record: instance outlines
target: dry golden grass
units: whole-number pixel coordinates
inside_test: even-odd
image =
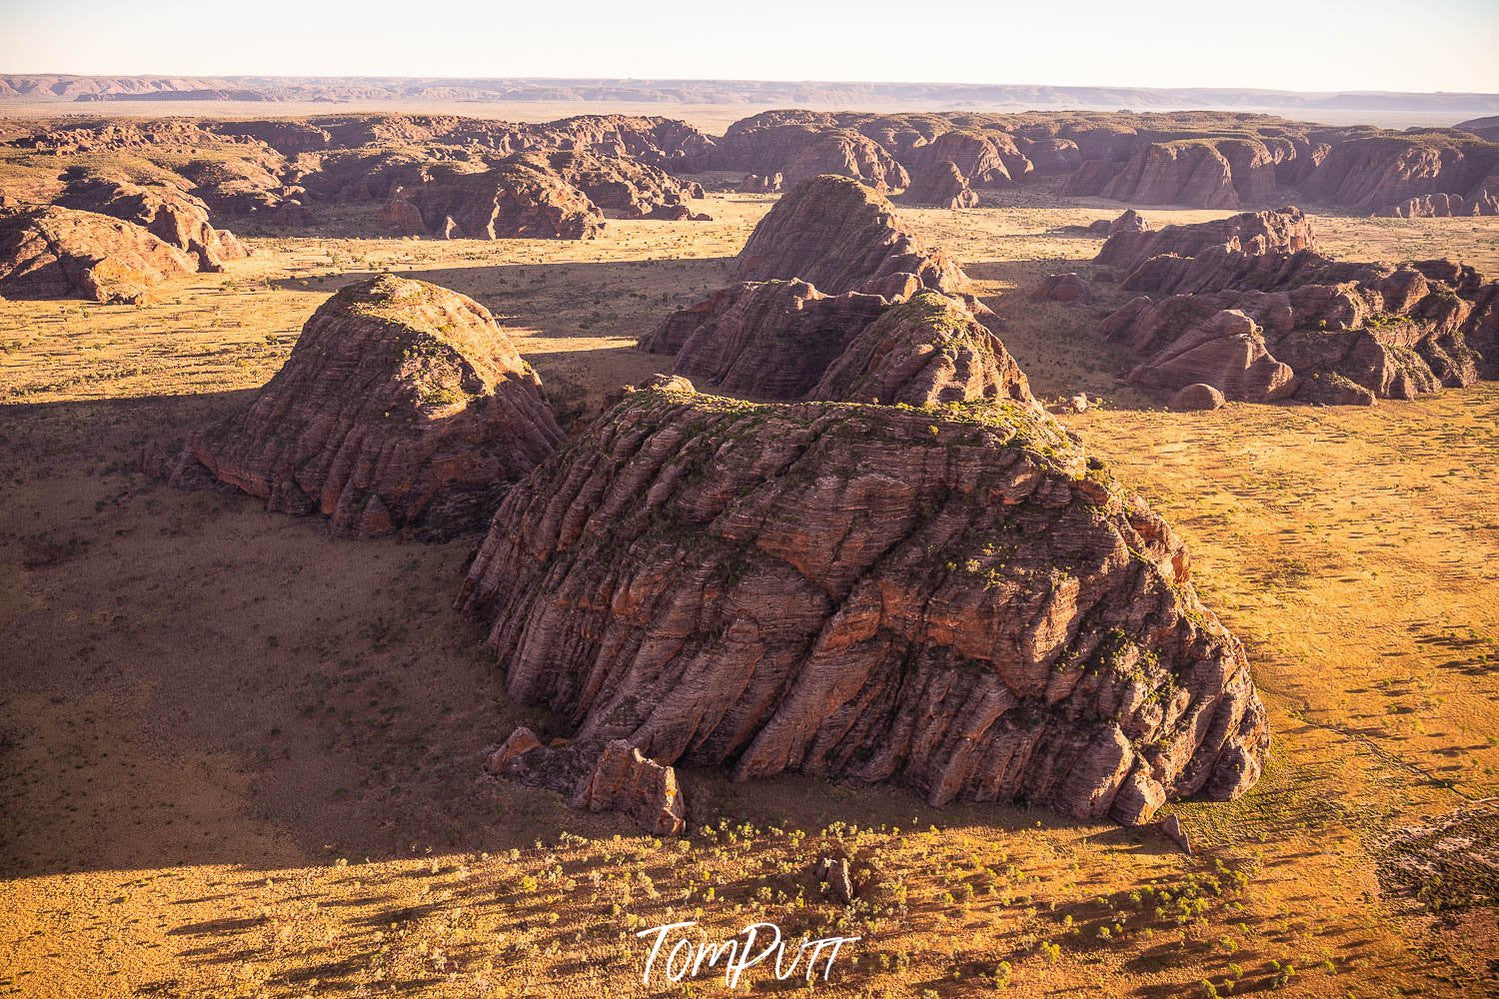
[[[171,491],[133,470],[136,449],[236,406],[283,361],[303,320],[343,280],[389,269],[471,293],[512,328],[565,410],[591,412],[610,390],[664,366],[629,346],[643,328],[725,280],[723,265],[770,202],[740,195],[710,199],[711,223],[614,222],[596,243],[255,239],[255,258],[165,289],[160,302],[139,309],[50,301],[0,304],[0,816],[0,989],[23,995],[670,995],[682,990],[638,986],[645,948],[632,929],[698,917],[719,936],[766,917],[787,929],[862,935],[820,994],[981,996],[1007,976],[1012,994],[1183,996],[1214,987],[1325,997],[1476,993],[1493,989],[1494,908],[1433,912],[1380,877],[1390,831],[1494,793],[1499,755],[1499,550],[1499,385],[1366,410],[1233,406],[1214,414],[1171,414],[1116,381],[1125,361],[1091,335],[1097,310],[1028,302],[1022,290],[1049,270],[1085,265],[1098,243],[1050,233],[1120,208],[1064,206],[1043,188],[998,208],[903,213],[965,261],[1007,326],[1006,340],[1043,395],[1100,394],[1109,404],[1071,421],[1189,540],[1202,593],[1247,642],[1277,737],[1266,778],[1240,802],[1177,807],[1199,850],[1189,859],[1155,835],[1001,806],[930,810],[906,792],[785,777],[735,786],[709,773],[684,772],[694,834],[679,843],[637,836],[615,818],[569,812],[556,795],[480,778],[482,753],[520,721],[549,722],[509,703],[477,628],[450,609],[470,546],[333,541],[314,522],[267,514],[250,498]],[[1499,270],[1499,220],[1318,220],[1348,256],[1460,254]],[[815,857],[842,851],[879,872],[868,900],[850,912],[823,901],[795,875]],[[1213,214],[1158,211],[1152,223]]]

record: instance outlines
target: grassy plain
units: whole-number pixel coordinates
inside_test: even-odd
[[[640,987],[643,926],[699,918],[718,938],[760,918],[802,931],[862,936],[815,992],[832,996],[1109,995],[1156,997],[1262,992],[1318,997],[1495,994],[1494,817],[1482,807],[1454,833],[1404,834],[1496,794],[1499,736],[1499,384],[1361,410],[1232,405],[1214,414],[1175,414],[1118,381],[1127,362],[1092,333],[1107,298],[1084,308],[1029,301],[1023,291],[1048,271],[1086,267],[1098,244],[1053,230],[1118,212],[1119,205],[1064,203],[1043,187],[965,211],[903,210],[914,226],[966,262],[1040,395],[1087,391],[1105,404],[1068,421],[1188,538],[1200,590],[1247,644],[1276,735],[1267,776],[1240,802],[1176,807],[1198,850],[1189,858],[1156,835],[1005,807],[928,808],[906,792],[788,777],[739,785],[687,770],[693,834],[678,842],[642,838],[617,819],[569,812],[557,796],[480,777],[483,749],[535,714],[509,703],[477,628],[450,608],[472,546],[334,541],[315,522],[268,514],[249,498],[175,491],[145,479],[133,465],[138,448],[237,406],[283,362],[304,319],[342,282],[387,269],[470,293],[502,318],[567,414],[586,418],[610,391],[668,363],[631,349],[641,331],[716,285],[769,198],[714,195],[710,223],[616,222],[594,243],[252,237],[253,258],[167,288],[159,303],[138,308],[59,302],[0,302],[0,963],[0,993],[34,996],[717,995],[723,985]],[[1332,249],[1349,257],[1458,256],[1499,273],[1499,219],[1317,219]],[[813,858],[843,852],[876,884],[851,910],[821,900],[795,876]],[[797,988],[752,971],[750,994]],[[1214,214],[1152,210],[1153,225]]]

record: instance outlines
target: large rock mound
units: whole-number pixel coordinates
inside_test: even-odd
[[[463,295],[423,282],[383,276],[341,289],[310,318],[288,360],[244,411],[192,435],[179,456],[148,452],[147,467],[182,485],[200,484],[208,477],[267,500],[267,509],[296,514],[322,513],[341,536],[368,537],[397,532],[435,540],[482,527],[507,487],[549,455],[563,439],[536,376],[486,310]]]
[[[959,265],[940,251],[925,247],[896,221],[890,201],[871,189],[845,177],[822,175],[809,180],[784,195],[756,227],[733,265],[738,280],[757,281],[798,278],[831,295],[857,291],[902,298],[923,287],[952,293],[963,291],[968,282]]]
[[[54,203],[64,207],[95,212],[138,224],[166,243],[186,253],[195,260],[199,271],[214,272],[222,270],[224,261],[243,258],[246,254],[236,238],[225,230],[215,229],[211,223],[207,206],[200,199],[179,190],[163,187],[145,187],[128,182],[94,177],[82,177],[71,182]]]
[[[985,406],[965,413],[826,403],[752,405],[677,388],[632,393],[506,496],[470,571],[460,603],[487,625],[512,697],[546,705],[577,730],[570,746],[599,753],[618,739],[658,763],[728,767],[740,779],[791,771],[901,783],[937,802],[1024,800],[1080,817],[1143,823],[1164,800],[1199,794],[1222,800],[1241,794],[1258,776],[1269,736],[1241,647],[1195,596],[1181,542],[1141,500],[1124,493],[1054,420],[1024,405]]]
[[[148,299],[153,288],[165,280],[194,273],[197,267],[182,253],[134,223],[91,212],[54,207],[0,210],[0,295],[16,299],[76,297],[104,303],[140,303]]]

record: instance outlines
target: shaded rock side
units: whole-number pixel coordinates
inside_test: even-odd
[[[137,224],[96,213],[56,207],[0,210],[0,296],[18,299],[51,298],[81,298],[102,303],[139,303],[146,300],[154,287],[171,278],[190,275],[197,270],[193,261]]]
[[[970,188],[968,182],[956,164],[949,160],[943,160],[916,174],[901,200],[911,204],[953,209],[975,207],[980,202],[977,193]]]
[[[957,294],[969,283],[958,264],[939,251],[925,248],[897,222],[888,199],[849,178],[824,175],[809,180],[784,195],[756,227],[734,264],[734,277],[746,281],[801,279],[832,295],[855,291],[902,297],[924,287]]]
[[[725,767],[739,780],[789,771],[904,784],[932,802],[1025,800],[1076,816],[1142,823],[1163,800],[1199,794],[1222,800],[1239,795],[1257,779],[1268,742],[1267,724],[1239,644],[1199,601],[1190,583],[1187,556],[1178,538],[1141,500],[1124,492],[1055,420],[1017,403],[938,412],[832,403],[750,404],[676,389],[633,392],[507,495],[468,574],[459,604],[486,625],[513,698],[548,705],[583,744],[624,740],[658,763]]]
[[[182,251],[195,260],[199,271],[214,272],[223,270],[223,261],[242,258],[247,255],[236,238],[226,231],[215,229],[211,223],[207,206],[199,199],[182,191],[163,187],[144,187],[126,182],[91,177],[72,181],[55,202],[60,206],[103,214],[140,225],[165,243]]]
[[[877,320],[865,326],[826,370],[806,399],[926,406],[985,400],[1003,400],[1035,407],[1026,377],[998,337],[983,324],[958,300],[929,290],[885,309]]]
[[[167,474],[172,481],[191,486],[205,468],[215,479],[267,500],[270,511],[326,515],[335,534],[366,538],[396,532],[435,540],[483,527],[506,488],[550,454],[563,440],[537,377],[486,310],[465,296],[419,281],[384,276],[352,285],[334,295],[308,320],[288,360],[243,412],[193,434]]]
[[[705,301],[669,317],[641,346],[677,355],[672,371],[731,393],[762,399],[796,400],[806,395],[860,332],[881,314],[888,302],[880,296],[852,292],[835,296],[825,295],[804,281],[745,282],[718,292]]]

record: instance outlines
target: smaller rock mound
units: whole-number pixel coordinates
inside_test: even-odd
[[[47,298],[81,298],[107,304],[138,304],[148,300],[151,289],[170,278],[190,275],[197,269],[185,255],[136,224],[93,212],[51,207],[0,211],[0,295],[18,299]]]
[[[1129,375],[1130,382],[1154,387],[1171,389],[1201,383],[1220,388],[1226,397],[1245,401],[1266,402],[1288,396],[1294,387],[1294,373],[1291,367],[1273,358],[1266,345],[1262,330],[1247,314],[1237,310],[1224,310],[1185,332],[1161,352],[1141,363]]]
[[[957,263],[939,251],[925,248],[896,221],[890,201],[871,189],[845,177],[826,175],[813,178],[787,193],[758,224],[734,264],[735,278],[746,281],[801,279],[832,295],[856,291],[904,298],[922,287],[958,294],[969,282]]]
[[[685,828],[686,802],[677,784],[674,768],[647,759],[626,740],[620,739],[607,744],[600,755],[593,771],[575,793],[570,803],[573,807],[588,811],[618,811],[628,816],[643,830],[658,835],[675,835]]]
[[[782,173],[776,172],[768,175],[748,174],[736,189],[741,193],[778,193],[783,189],[784,179]]]
[[[903,197],[904,201],[912,204],[954,209],[976,207],[980,197],[970,188],[967,180],[956,164],[949,160],[944,160],[916,174]]]
[[[340,536],[369,537],[398,532],[426,539],[439,539],[482,528],[507,488],[557,448],[563,436],[544,397],[539,379],[485,309],[463,295],[422,282],[384,276],[347,287],[329,299],[307,323],[287,362],[244,411],[192,435],[178,456],[148,451],[145,465],[175,484],[191,486],[215,479],[267,500],[267,509],[294,514],[322,513]]]
[[[63,207],[99,213],[140,225],[164,242],[186,253],[197,262],[198,271],[221,272],[224,261],[243,258],[247,254],[236,238],[228,231],[215,229],[211,224],[207,207],[200,199],[179,190],[163,187],[145,187],[122,181],[85,176],[71,182],[55,202]]]
[[[1274,254],[1289,255],[1302,250],[1316,250],[1317,246],[1310,220],[1297,207],[1289,206],[1275,211],[1252,212],[1203,223],[1167,226],[1159,230],[1133,229],[1112,233],[1095,259],[1095,263],[1115,267],[1125,275],[1153,257],[1168,255],[1186,258],[1199,256],[1210,250],[1220,250],[1247,258]]]
[[[982,399],[1011,401],[1036,406],[1026,378],[1001,341],[956,299],[933,292],[921,292],[908,301],[888,307],[876,321],[866,326],[827,370],[805,398],[812,399],[921,406],[971,402]]]
[[[1038,300],[1047,300],[1067,303],[1085,301],[1091,296],[1091,287],[1076,271],[1067,273],[1048,275],[1032,293],[1031,298]]]
[[[426,181],[415,186],[396,188],[381,215],[389,226],[402,234],[478,239],[525,238],[595,239],[604,226],[603,212],[582,192],[552,172],[526,162],[515,161],[477,172],[445,167],[426,170]]]

